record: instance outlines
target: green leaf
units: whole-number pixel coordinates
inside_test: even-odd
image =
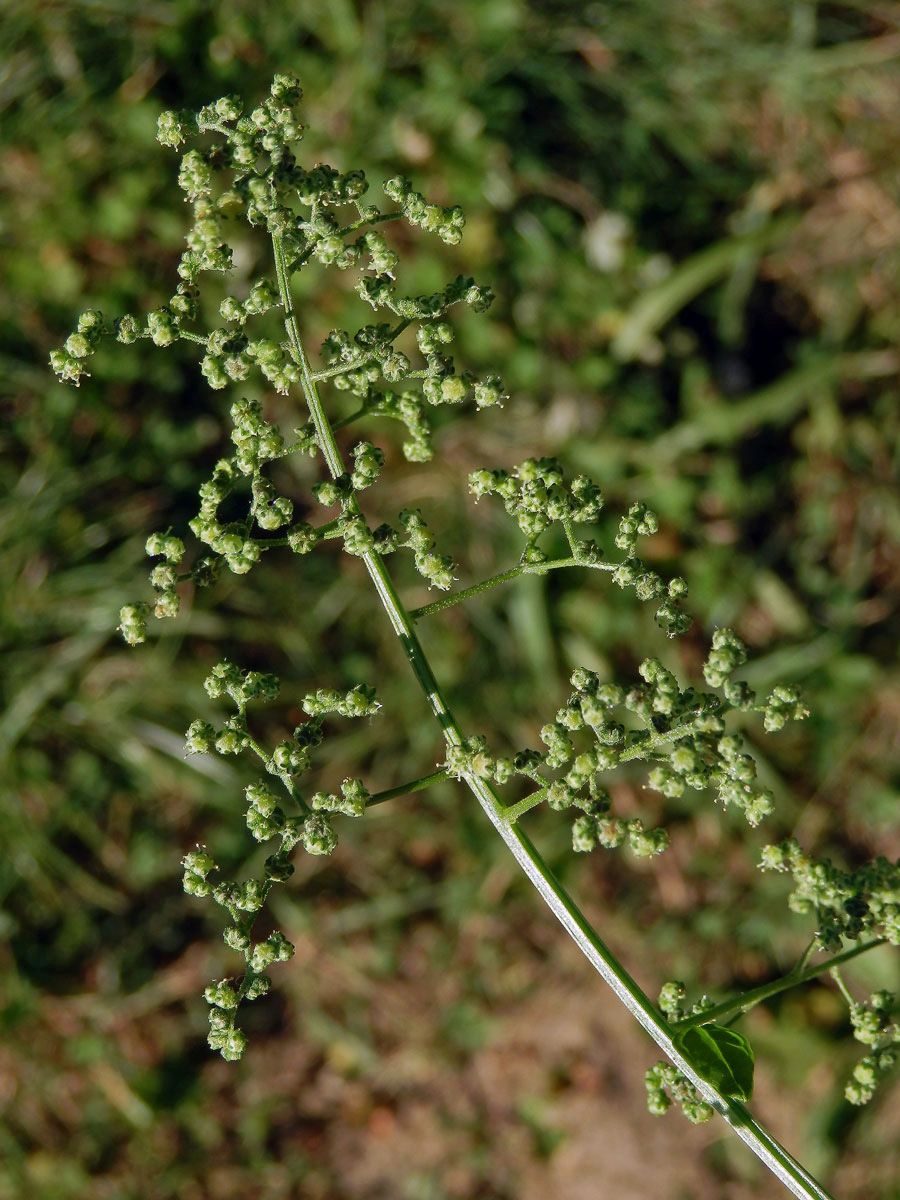
[[[724,1096],[746,1101],[752,1097],[754,1065],[755,1058],[753,1049],[748,1039],[736,1031],[713,1024],[693,1027],[675,1036],[675,1043],[699,1074],[719,1091]]]

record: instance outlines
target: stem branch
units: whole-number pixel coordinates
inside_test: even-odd
[[[855,946],[811,967],[793,971],[782,977],[753,989],[704,1011],[675,1022],[672,1027],[679,1032],[691,1027],[706,1024],[734,1014],[742,1014],[761,1002],[781,992],[800,985],[826,972],[833,971],[837,966],[885,943],[883,936]],[[840,984],[839,975],[835,974],[835,978]]]
[[[613,571],[618,567],[615,563],[591,563],[570,557],[559,559],[549,560],[542,563],[522,563],[515,567],[488,578],[466,588],[449,594],[429,604],[410,611],[409,615],[414,621],[460,603],[479,593],[525,574],[543,575],[555,569],[574,567],[585,567],[598,570]]]
[[[444,781],[449,778],[445,769],[441,768],[429,774],[416,779],[370,795],[367,804],[368,808],[394,798],[411,794],[425,789],[437,783]]]

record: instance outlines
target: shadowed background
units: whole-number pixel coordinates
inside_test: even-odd
[[[307,159],[366,169],[374,184],[400,170],[434,201],[464,205],[470,222],[459,248],[402,234],[409,290],[431,290],[459,270],[495,287],[490,317],[459,319],[459,362],[502,374],[512,398],[504,411],[442,421],[434,464],[406,467],[388,434],[382,517],[420,505],[466,584],[515,562],[520,541],[499,506],[470,507],[465,473],[551,452],[603,484],[611,521],[638,497],[661,514],[646,558],[688,578],[695,629],[673,647],[633,598],[575,572],[525,580],[431,619],[423,637],[463,724],[507,749],[533,744],[578,664],[627,680],[648,651],[695,677],[715,625],[732,624],[751,647],[753,686],[785,679],[802,685],[812,719],[754,747],[779,807],[756,833],[694,794],[669,809],[673,848],[649,866],[619,854],[574,860],[564,817],[535,814],[528,826],[650,995],[669,977],[720,997],[789,969],[811,928],[785,909],[786,882],[757,872],[758,846],[789,834],[846,865],[900,852],[898,380],[900,313],[900,22],[894,4],[710,0],[568,3],[485,0],[253,4],[6,3],[0,69],[0,356],[0,582],[2,633],[0,1199],[265,1197],[520,1200],[549,1195],[744,1199],[774,1186],[724,1130],[646,1114],[641,1074],[656,1056],[553,925],[466,794],[449,786],[385,805],[348,827],[333,859],[305,859],[271,908],[299,952],[247,1014],[250,1050],[232,1066],[207,1051],[202,986],[236,968],[213,907],[182,895],[178,859],[198,840],[232,873],[255,853],[242,817],[243,764],[183,757],[183,729],[214,714],[200,681],[219,657],[282,675],[282,698],[259,726],[271,741],[285,734],[304,691],[371,679],[385,705],[379,718],[325,742],[322,779],[360,773],[374,792],[433,768],[439,740],[356,563],[327,549],[222,581],[135,651],[115,633],[120,604],[145,595],[144,537],[159,528],[185,529],[200,483],[222,451],[230,393],[209,392],[188,347],[104,347],[78,391],[56,384],[45,363],[83,308],[145,312],[169,297],[188,215],[174,183],[177,158],[154,142],[157,113],[237,92],[252,102],[277,70],[296,70],[304,85]],[[843,1102],[843,1082],[864,1049],[850,1040],[845,1006],[823,982],[771,1003],[745,1024],[758,1052],[758,1114],[838,1194],[876,1200],[897,1196],[900,1105],[890,1084],[862,1111]],[[317,296],[315,276],[298,287],[299,318],[313,340],[362,314],[345,280]],[[858,995],[900,984],[895,952],[879,950],[847,973]],[[613,798],[655,822],[661,798],[624,774]],[[270,412],[290,430],[296,401],[260,392]],[[415,575],[399,571],[411,605],[428,599]],[[237,283],[267,267],[241,262]]]

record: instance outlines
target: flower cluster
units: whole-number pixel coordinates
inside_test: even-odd
[[[600,680],[598,673],[579,667],[571,675],[572,692],[539,734],[545,750],[522,750],[512,758],[493,756],[484,738],[477,737],[447,750],[446,770],[457,778],[476,776],[503,784],[514,774],[527,775],[541,786],[533,803],[545,800],[554,811],[581,810],[572,826],[572,846],[577,852],[628,845],[637,856],[650,857],[665,850],[669,839],[664,828],[646,829],[641,818],[612,815],[607,777],[617,766],[636,760],[651,762],[648,785],[673,800],[689,789],[712,790],[721,804],[738,808],[750,825],[756,825],[773,810],[773,793],[756,782],[757,765],[739,733],[726,731],[726,715],[734,706],[724,696],[680,686],[674,674],[655,659],[645,659],[638,669],[643,683],[630,689]],[[708,662],[716,662],[721,691],[738,694],[721,662],[724,646],[741,662],[746,652],[732,630],[719,630]],[[753,705],[741,689],[742,707],[768,714],[770,701]],[[806,714],[798,700],[791,710],[795,720]]]
[[[448,775],[456,779],[473,778],[488,780],[503,784],[515,775],[525,776],[540,781],[541,777],[538,772],[542,759],[541,753],[531,750],[523,750],[512,756],[498,756],[493,754],[484,735],[472,735],[460,745],[448,746],[444,766]]]
[[[800,914],[814,914],[817,922],[816,937],[818,947],[831,951],[839,950],[844,939],[855,940],[864,935],[882,936],[893,945],[900,945],[900,860],[894,863],[881,856],[852,871],[844,871],[827,858],[817,859],[805,852],[793,837],[778,844],[764,846],[761,853],[760,869],[792,873],[794,887],[788,898],[788,905],[793,912]]]
[[[83,365],[84,361],[94,353],[105,329],[102,313],[97,310],[87,310],[79,316],[75,331],[68,337],[63,348],[52,351],[50,357],[50,365],[61,381],[78,385],[82,377],[89,374]]]
[[[554,526],[561,528],[566,537],[572,561],[592,568],[610,571],[614,582],[622,588],[631,587],[641,601],[660,600],[656,615],[657,623],[671,636],[685,632],[692,622],[678,604],[688,591],[685,581],[678,576],[666,583],[636,556],[637,538],[655,533],[659,527],[656,516],[642,504],[634,504],[619,523],[614,544],[627,555],[619,563],[605,562],[595,539],[578,539],[574,526],[597,524],[604,502],[599,487],[586,476],[580,475],[567,483],[561,466],[555,458],[545,458],[529,459],[509,471],[481,469],[469,474],[469,491],[478,499],[488,495],[497,495],[510,515],[514,517],[526,540],[521,562],[531,565],[551,564],[550,554],[538,543],[541,536]]]
[[[865,1104],[872,1098],[880,1081],[897,1062],[900,1043],[900,1027],[891,1019],[896,1009],[896,995],[884,989],[871,995],[867,1003],[851,1005],[850,1016],[854,1038],[872,1049],[857,1063],[845,1088],[845,1097],[851,1103],[858,1106]]]
[[[263,103],[247,113],[236,96],[225,96],[196,112],[166,112],[159,118],[158,137],[162,145],[183,148],[177,179],[194,217],[178,267],[179,283],[169,302],[141,319],[128,314],[109,326],[98,310],[85,311],[64,347],[52,354],[53,367],[64,381],[78,383],[103,333],[113,332],[122,344],[146,337],[164,348],[181,341],[200,347],[200,371],[213,390],[246,380],[254,370],[278,393],[325,382],[360,399],[358,416],[384,416],[402,423],[407,432],[402,448],[407,459],[424,463],[434,454],[427,410],[471,398],[478,409],[502,404],[506,396],[500,378],[457,371],[447,349],[453,337],[446,313],[460,303],[482,312],[493,300],[490,290],[461,274],[435,293],[405,295],[394,280],[399,260],[378,223],[403,219],[455,245],[464,223],[461,210],[429,204],[404,178],[388,180],[384,194],[400,207],[391,213],[361,202],[369,187],[362,171],[341,172],[324,163],[307,170],[298,163],[295,150],[303,131],[296,109],[303,92],[293,76],[278,75]],[[371,531],[350,497],[377,480],[385,453],[366,440],[356,445],[352,472],[317,484],[313,495],[324,505],[341,504],[341,517],[318,528],[304,520],[294,523],[295,499],[281,494],[265,472],[267,463],[293,453],[316,455],[320,450],[312,424],[299,429],[291,446],[264,416],[261,400],[244,398],[231,404],[233,456],[221,459],[201,489],[200,509],[190,528],[209,551],[179,575],[174,550],[151,571],[154,605],[132,604],[121,610],[121,630],[131,644],[144,640],[149,609],[158,617],[175,616],[179,607],[178,582],[210,583],[223,565],[238,574],[248,573],[268,548],[284,546],[305,555],[324,537],[340,536],[348,553],[359,555],[410,547],[418,570],[432,586],[447,589],[453,580],[453,562],[435,550],[433,537],[420,513],[401,513],[402,534],[386,526]],[[353,332],[333,329],[322,346],[323,368],[316,372],[284,334],[249,329],[276,309],[290,309],[289,277],[310,262],[362,272],[356,290],[373,307],[392,319],[365,325]],[[217,305],[224,326],[198,332],[200,275],[230,270],[233,257],[228,230],[238,219],[266,232],[273,240],[278,278],[258,277],[243,296],[227,295]],[[248,516],[220,520],[219,508],[235,491],[245,490],[249,482]],[[409,328],[415,345],[401,350],[396,341]]]
[[[236,754],[250,748],[271,775],[278,776],[295,813],[287,816],[270,784],[263,779],[245,787],[245,820],[252,837],[261,844],[278,838],[278,847],[265,859],[262,877],[240,881],[216,881],[218,866],[202,846],[184,857],[184,891],[198,897],[210,896],[232,919],[223,936],[227,945],[244,956],[246,971],[241,981],[221,980],[205,990],[210,1009],[210,1046],[229,1059],[240,1058],[247,1040],[235,1026],[235,1013],[242,1001],[255,999],[269,990],[268,966],[291,957],[294,948],[280,932],[255,945],[251,940],[252,927],[273,886],[286,881],[295,872],[290,856],[298,845],[311,855],[330,854],[338,844],[331,815],[363,816],[370,794],[360,779],[344,779],[338,795],[317,791],[307,801],[298,789],[297,779],[312,768],[312,750],[324,740],[323,721],[330,713],[352,718],[374,715],[380,708],[374,689],[363,683],[344,693],[324,688],[303,698],[302,708],[309,717],[267,755],[248,732],[246,709],[251,702],[277,699],[281,683],[274,674],[243,670],[226,660],[215,665],[204,683],[210,699],[229,698],[237,710],[218,730],[207,721],[196,719],[186,732],[186,745],[190,753]]]
[[[383,184],[394,211],[363,202],[369,186],[363,172],[297,162],[300,88],[293,76],[278,75],[263,103],[246,113],[237,97],[225,96],[195,113],[165,112],[159,120],[159,141],[183,152],[177,178],[193,216],[172,297],[142,319],[128,314],[111,324],[91,308],[50,362],[62,381],[78,385],[103,334],[127,344],[144,337],[160,347],[194,347],[200,372],[214,391],[251,380],[248,391],[303,392],[311,419],[287,441],[258,396],[236,398],[230,406],[233,452],[216,463],[189,528],[205,550],[179,572],[187,549],[170,531],[147,539],[154,601],[123,607],[120,630],[131,644],[144,640],[148,615],[175,616],[181,583],[209,584],[223,567],[244,575],[272,548],[308,555],[320,542],[336,538],[349,555],[364,556],[420,681],[430,670],[410,624],[445,601],[408,613],[394,596],[380,557],[407,547],[421,576],[434,588],[450,589],[455,571],[420,510],[404,509],[394,525],[369,526],[357,497],[380,479],[386,452],[370,440],[352,436],[349,466],[335,435],[362,418],[386,418],[404,427],[403,456],[420,464],[433,456],[432,409],[469,402],[477,409],[501,406],[506,398],[501,378],[459,370],[450,353],[453,332],[447,316],[460,303],[482,313],[493,293],[463,274],[431,293],[407,294],[396,281],[400,258],[382,228],[401,219],[455,246],[465,225],[460,209],[431,204],[400,176]],[[448,716],[445,774],[501,786],[516,777],[532,781],[537,790],[498,814],[510,822],[539,802],[569,815],[574,850],[628,846],[636,856],[653,857],[668,845],[665,828],[646,828],[642,816],[614,813],[608,775],[613,769],[638,759],[649,764],[649,785],[668,800],[705,788],[755,826],[772,808],[773,794],[758,783],[756,762],[728,713],[759,712],[770,732],[807,714],[794,689],[779,685],[762,701],[736,675],[747,653],[732,630],[716,630],[703,672],[711,693],[681,686],[672,671],[652,657],[640,664],[640,683],[627,689],[581,667],[571,674],[571,694],[539,731],[542,748],[495,755],[484,736],[464,737]],[[209,985],[210,1045],[228,1059],[239,1059],[247,1041],[234,1022],[240,1004],[268,992],[270,965],[290,958],[294,948],[279,930],[254,943],[253,926],[273,887],[291,877],[295,850],[325,856],[337,846],[336,817],[362,817],[371,802],[397,795],[405,784],[372,798],[363,780],[348,775],[336,788],[303,791],[330,717],[370,718],[381,706],[368,683],[344,691],[321,687],[302,697],[303,720],[269,751],[257,743],[248,720],[248,706],[278,697],[278,679],[225,661],[215,665],[205,683],[210,700],[228,699],[235,710],[217,724],[198,718],[186,732],[189,753],[255,754],[266,775],[245,787],[244,819],[253,841],[268,846],[260,877],[227,881],[202,845],[184,856],[184,889],[219,904],[230,918],[223,940],[244,959],[244,975]],[[526,540],[519,567],[447,599],[448,603],[518,574],[571,566],[608,571],[615,585],[656,606],[656,621],[669,636],[685,632],[691,621],[679,606],[688,588],[681,577],[666,581],[637,555],[639,541],[658,532],[657,516],[636,502],[608,533],[615,552],[605,560],[601,532],[585,538],[583,526],[600,526],[604,500],[596,483],[582,474],[569,480],[554,458],[531,458],[509,470],[478,470],[468,480],[474,497],[497,495]],[[900,945],[900,867],[881,859],[851,874],[814,860],[789,841],[763,851],[764,867],[794,872],[793,908],[817,913],[819,945],[830,949],[875,928]],[[295,313],[290,280],[306,267],[358,272],[355,292],[376,314],[358,329],[329,332],[317,363],[310,360]],[[219,293],[217,327],[199,329],[201,275],[227,272],[235,259],[228,232],[239,219],[270,240],[275,276],[260,275],[237,295]],[[894,998],[880,993],[850,1011],[854,1030],[870,1051],[856,1069],[847,1097],[860,1104],[892,1062],[898,1027],[889,1020]],[[713,1112],[676,1068],[659,1063],[646,1076],[651,1111],[664,1112],[675,1098],[694,1122]],[[271,465],[293,453],[322,458],[328,469],[311,488],[311,503],[283,494],[289,474]],[[670,981],[662,990],[659,1006],[672,1021],[685,1017],[684,986]],[[330,414],[318,390],[337,392],[341,415]],[[317,505],[337,510],[316,525],[305,519]],[[738,1034],[700,1035],[718,1046]],[[551,558],[554,539],[565,557]],[[710,1007],[704,996],[690,1013]]]
[[[648,1110],[652,1115],[664,1115],[674,1101],[680,1105],[685,1116],[694,1124],[704,1123],[712,1119],[713,1111],[711,1106],[702,1100],[693,1084],[670,1063],[658,1062],[646,1072],[645,1079]]]

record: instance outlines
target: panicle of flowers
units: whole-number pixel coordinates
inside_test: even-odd
[[[256,371],[274,391],[285,394],[301,382],[302,371],[360,399],[355,417],[386,417],[404,426],[403,455],[412,462],[427,462],[434,453],[429,409],[470,399],[479,408],[501,405],[506,397],[500,377],[459,372],[447,350],[454,336],[446,315],[459,303],[483,312],[493,300],[491,290],[460,274],[436,293],[405,295],[396,284],[399,255],[389,245],[379,223],[403,219],[452,245],[459,241],[464,223],[462,211],[430,204],[400,176],[384,183],[385,196],[398,207],[388,212],[362,201],[369,187],[363,171],[338,171],[324,162],[307,169],[296,158],[303,131],[297,108],[303,92],[293,75],[277,75],[265,100],[248,113],[236,96],[225,96],[195,112],[165,112],[158,121],[159,143],[181,151],[178,183],[194,216],[178,266],[179,283],[168,303],[140,318],[128,314],[109,324],[97,309],[83,312],[75,331],[50,359],[61,380],[78,384],[104,333],[127,345],[143,337],[164,348],[182,342],[199,348],[200,372],[215,391],[247,380]],[[266,550],[281,546],[305,555],[323,538],[340,537],[348,553],[357,555],[411,548],[417,569],[431,586],[447,589],[453,580],[453,561],[436,551],[432,534],[418,511],[400,514],[401,532],[387,525],[371,530],[350,497],[378,479],[385,452],[368,441],[358,443],[349,477],[323,480],[313,491],[320,504],[342,506],[339,517],[318,527],[306,520],[294,521],[295,498],[280,494],[267,466],[293,452],[315,456],[320,452],[312,425],[298,429],[289,445],[277,426],[265,419],[260,398],[241,398],[231,405],[233,456],[220,460],[200,492],[200,509],[190,528],[207,550],[182,569],[173,544],[150,574],[155,601],[126,605],[119,616],[122,634],[132,645],[144,640],[149,612],[160,618],[178,614],[180,583],[210,584],[223,567],[241,575],[250,571]],[[278,280],[262,275],[249,285],[246,296],[227,295],[217,303],[223,326],[199,330],[201,276],[230,271],[233,259],[230,230],[242,221],[267,233],[281,248],[290,275],[310,264],[361,271],[356,291],[373,309],[387,317],[351,331],[333,329],[322,346],[322,369],[306,368],[276,325],[254,332],[251,325],[282,309],[285,296]],[[249,491],[247,517],[219,518],[220,505],[237,490]],[[411,345],[401,349],[397,340],[409,328]]]
[[[655,659],[644,659],[639,668],[642,684],[629,689],[604,681],[593,671],[578,667],[571,675],[572,692],[539,733],[544,750],[525,749],[510,757],[495,756],[481,736],[447,750],[446,770],[456,778],[477,777],[503,784],[514,775],[526,775],[540,785],[533,802],[546,801],[554,811],[581,810],[572,826],[572,846],[579,853],[628,845],[638,857],[654,856],[667,848],[669,836],[664,828],[646,828],[641,817],[614,815],[608,784],[612,771],[636,759],[654,764],[648,774],[648,785],[669,799],[679,798],[687,789],[712,790],[721,804],[738,808],[749,824],[755,826],[773,810],[773,792],[757,783],[757,766],[740,733],[726,731],[725,717],[735,706],[725,696],[740,697],[742,708],[768,714],[771,699],[758,705],[752,692],[731,682],[731,673],[747,654],[733,630],[718,630],[706,666],[706,678],[714,677],[722,695],[680,686],[674,674]],[[806,711],[795,696],[790,710],[794,720],[804,716]],[[726,646],[732,659],[723,661]]]
[[[337,795],[316,791],[306,800],[297,781],[312,768],[313,751],[324,740],[323,722],[330,713],[352,718],[375,715],[380,707],[373,688],[363,683],[344,693],[324,688],[303,698],[302,706],[308,718],[295,729],[292,737],[277,744],[269,754],[260,747],[249,731],[246,712],[249,703],[277,699],[280,685],[276,675],[242,670],[226,660],[215,665],[204,683],[210,699],[229,698],[236,710],[219,729],[203,719],[194,720],[185,734],[188,752],[235,755],[249,749],[261,760],[268,774],[279,778],[292,813],[288,814],[265,778],[245,787],[245,821],[253,839],[260,843],[277,841],[276,848],[265,858],[262,877],[231,881],[219,879],[219,867],[202,845],[183,858],[185,892],[212,899],[226,911],[231,922],[222,935],[227,946],[243,955],[245,970],[241,979],[216,980],[204,993],[210,1008],[209,1045],[230,1060],[241,1058],[247,1039],[234,1023],[240,1003],[265,995],[272,983],[266,971],[273,963],[288,960],[295,950],[283,933],[277,931],[261,942],[252,942],[252,928],[274,885],[287,881],[295,870],[290,856],[298,845],[312,855],[331,854],[338,840],[331,817],[336,814],[357,817],[364,815],[370,794],[361,779],[345,778]]]
[[[891,945],[900,946],[900,858],[894,863],[880,856],[854,870],[844,870],[827,858],[817,858],[804,851],[794,837],[780,843],[763,846],[759,867],[767,871],[790,872],[794,886],[787,900],[790,911],[803,915],[814,915],[817,923],[815,935],[818,947],[828,951],[840,950],[844,939],[856,940],[863,936],[884,937]]]
[[[604,504],[600,488],[586,476],[579,475],[567,483],[563,469],[555,458],[529,459],[510,470],[481,468],[469,475],[469,491],[478,499],[490,494],[498,496],[526,539],[521,562],[537,567],[550,561],[550,554],[538,542],[554,526],[563,530],[573,562],[610,571],[614,582],[622,588],[632,588],[639,600],[660,600],[656,613],[656,621],[671,637],[685,632],[691,623],[690,617],[680,608],[680,600],[688,593],[684,579],[674,578],[667,583],[636,556],[637,539],[657,532],[658,521],[654,513],[642,504],[634,504],[619,522],[615,542],[617,548],[625,552],[625,559],[617,563],[605,561],[596,540],[576,537],[575,525],[596,525]]]

